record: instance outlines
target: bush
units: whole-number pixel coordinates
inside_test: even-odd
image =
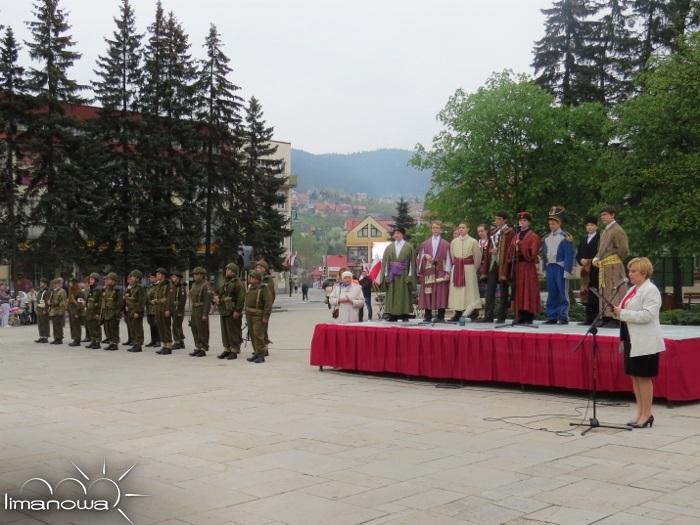
[[[700,311],[695,310],[677,309],[661,312],[660,317],[661,324],[680,325],[700,325]]]

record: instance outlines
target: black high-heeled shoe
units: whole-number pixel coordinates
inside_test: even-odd
[[[648,419],[645,422],[641,423],[637,423],[633,425],[630,425],[634,428],[646,428],[647,426],[652,427],[653,427],[654,420],[654,416],[650,415]]]

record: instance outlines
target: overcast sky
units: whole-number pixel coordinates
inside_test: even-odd
[[[543,17],[539,9],[551,6],[550,0],[162,0],[165,11],[173,10],[188,32],[194,56],[202,56],[202,43],[212,21],[218,26],[234,69],[233,79],[246,99],[253,94],[261,101],[268,124],[274,125],[276,138],[313,153],[350,152],[391,147],[411,149],[419,142],[428,145],[440,128],[434,117],[458,87],[471,91],[481,86],[491,73],[508,68],[518,72],[530,73],[532,43],[543,34]],[[114,30],[113,17],[118,14],[119,0],[61,0],[61,5],[68,11],[78,49],[83,55],[72,74],[84,84],[94,79],[93,70],[96,57],[106,49],[102,38]],[[30,20],[33,0],[1,0],[0,23],[11,25],[22,40],[27,38],[26,20]],[[155,0],[133,0],[139,30],[144,31],[154,16]],[[29,60],[23,53],[23,64]]]

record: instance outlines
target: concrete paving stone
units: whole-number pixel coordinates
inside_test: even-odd
[[[417,483],[407,482],[398,482],[382,487],[370,490],[342,499],[343,502],[360,507],[369,508],[376,508],[382,504],[393,503],[403,498],[425,492],[429,489],[423,485]]]
[[[655,450],[634,448],[618,445],[609,445],[584,453],[588,456],[628,463],[636,463],[651,466],[662,466],[679,470],[688,470],[692,468],[700,466],[700,456],[667,452],[663,452]]]
[[[544,509],[526,515],[525,518],[530,520],[541,521],[549,524],[564,525],[586,525],[596,523],[610,515],[609,513],[602,512],[598,510],[593,510],[569,507],[557,505],[553,505]]]
[[[631,506],[641,504],[659,497],[660,493],[653,491],[593,480],[582,480],[557,489],[538,494],[536,499],[556,505],[581,509],[590,509],[609,514],[626,509]]]
[[[367,522],[366,525],[424,525],[428,524],[433,525],[477,525],[478,522],[475,522],[452,518],[423,511],[409,511],[396,516],[390,516]]]
[[[675,504],[658,501],[648,501],[641,508],[646,510],[647,509],[656,511],[661,514],[667,514],[670,516],[678,516],[676,515],[694,517],[700,524],[700,511],[692,506],[683,503],[679,504]],[[627,511],[631,513],[631,510]]]
[[[534,499],[515,496],[509,496],[507,497],[496,500],[495,503],[499,506],[518,511],[525,515],[545,508],[550,505]]]
[[[663,522],[666,525],[697,525],[698,519],[694,517],[682,516],[676,516]]]
[[[354,484],[337,481],[329,481],[325,482],[320,482],[300,490],[305,493],[333,500],[342,499],[369,490],[367,487]]]
[[[632,486],[662,492],[671,492],[679,490],[693,484],[700,482],[700,470],[693,470],[689,471],[664,471],[650,477],[635,482],[630,484]]]
[[[529,498],[541,493],[551,491],[563,487],[572,483],[572,479],[560,477],[549,478],[543,477],[532,477],[504,485],[485,491],[481,491],[478,495],[497,501],[506,496],[515,496]]]
[[[418,494],[397,500],[393,503],[403,506],[420,510],[427,510],[433,507],[439,506],[463,498],[463,494],[444,490],[432,489]]]
[[[484,525],[499,525],[505,522],[521,517],[524,513],[520,511],[503,507],[490,503],[484,504],[477,504],[470,506],[456,514],[453,518],[458,519],[472,521]]]
[[[384,515],[382,512],[349,504],[345,500],[339,501],[333,501],[297,491],[274,496],[235,506],[237,510],[260,515],[273,520],[278,520],[291,525],[335,524],[342,525],[360,524]],[[232,512],[232,519],[237,520],[236,513]]]
[[[451,481],[459,484],[470,485],[483,489],[491,489],[505,485],[509,485],[520,480],[528,478],[524,475],[505,471],[500,469],[480,467],[472,465],[468,465],[449,470],[445,470],[431,474],[430,477],[446,481]]]
[[[688,509],[698,513],[700,513],[700,483],[697,483],[678,490],[670,492],[656,499],[656,502],[675,505],[685,505]]]
[[[660,525],[664,523],[664,521],[623,512],[618,512],[597,522],[596,525]]]
[[[657,474],[664,472],[663,469],[643,465],[631,464],[623,465],[616,462],[612,462],[609,464],[602,464],[586,467],[574,471],[570,474],[582,478],[610,482],[625,485],[631,485],[640,488],[651,488],[649,487],[642,487],[637,483],[643,480],[652,477]]]

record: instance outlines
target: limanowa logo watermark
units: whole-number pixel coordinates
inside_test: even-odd
[[[115,480],[107,474],[106,458],[103,462],[102,473],[91,477],[75,464],[71,462],[82,478],[72,477],[65,478],[53,485],[45,479],[40,477],[31,478],[24,482],[20,488],[18,496],[14,497],[7,493],[4,494],[4,510],[9,511],[27,511],[31,512],[52,511],[93,511],[104,512],[117,511],[130,525],[135,524],[119,506],[126,498],[148,497],[144,494],[124,493],[119,485],[137,465],[135,463]],[[73,492],[78,495],[60,496],[58,492],[61,486],[73,486]],[[104,497],[90,494],[91,490],[98,492],[106,492],[110,494]],[[35,494],[48,493],[44,496],[29,497],[25,494],[30,491]]]

